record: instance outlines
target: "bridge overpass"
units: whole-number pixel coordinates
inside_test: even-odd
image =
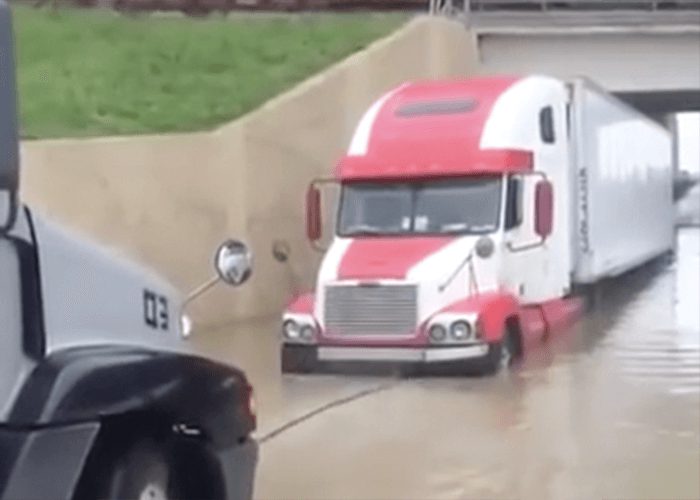
[[[459,6],[448,0],[440,4],[434,3],[432,8],[460,16],[475,35],[482,72],[491,73],[522,73],[541,72],[564,78],[580,75],[588,76],[650,115],[657,116],[686,111],[700,111],[700,0],[665,1],[661,0],[597,0],[546,1],[540,0],[466,0]]]
[[[700,112],[700,0],[575,0],[563,1],[541,0],[432,0],[430,10],[462,19],[475,38],[480,71],[484,73],[511,73],[522,74],[540,72],[565,79],[581,75],[591,78],[632,105],[676,131],[676,114],[682,112]],[[687,178],[679,176],[677,193],[687,191]]]

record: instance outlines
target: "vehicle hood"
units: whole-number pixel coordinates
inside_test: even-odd
[[[344,245],[344,250],[337,267],[335,279],[340,280],[371,280],[394,279],[399,280],[407,278],[410,270],[455,241],[454,237],[396,237],[392,238],[357,238],[350,240],[349,245]]]

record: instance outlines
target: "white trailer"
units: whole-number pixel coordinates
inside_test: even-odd
[[[673,245],[673,203],[672,189],[673,175],[671,134],[667,129],[584,78],[572,81],[571,134],[572,163],[573,167],[572,198],[575,202],[572,227],[572,281],[577,284],[590,284],[604,278],[617,276],[671,249]]]

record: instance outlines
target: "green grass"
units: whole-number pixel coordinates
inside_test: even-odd
[[[184,131],[207,129],[240,116],[300,81],[394,30],[405,20],[405,16],[386,14],[363,14],[288,16],[242,15],[201,19],[154,17],[129,18],[101,11],[60,11],[54,15],[47,10],[15,8],[15,19],[18,47],[20,101],[23,136],[27,138],[66,137]]]

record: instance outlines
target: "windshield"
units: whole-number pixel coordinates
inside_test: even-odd
[[[344,185],[342,192],[339,217],[338,234],[342,236],[365,235],[398,235],[419,234],[424,235],[455,234],[481,234],[495,231],[498,227],[501,192],[501,177],[481,177],[469,179],[431,181],[420,183],[356,183]]]

